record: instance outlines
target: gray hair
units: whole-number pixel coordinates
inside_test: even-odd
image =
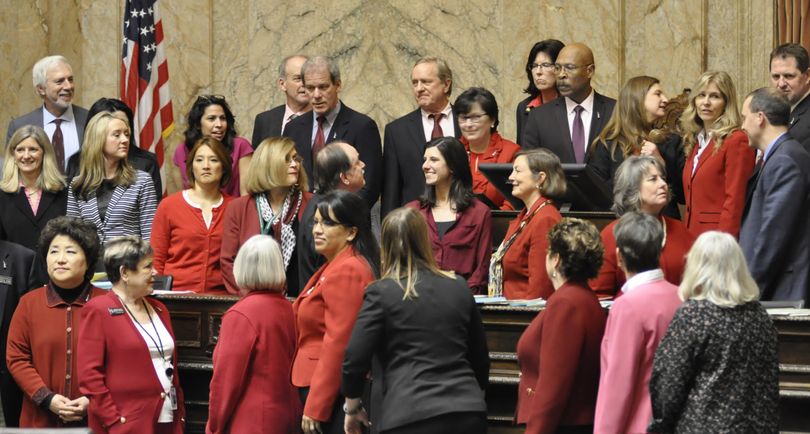
[[[612,209],[619,216],[631,211],[641,212],[640,186],[643,179],[647,172],[653,167],[659,170],[662,177],[666,178],[666,169],[661,161],[656,158],[649,156],[630,156],[619,167],[616,172],[614,180],[613,192],[614,202]]]
[[[300,57],[308,60],[308,56],[300,54],[294,54],[285,57],[280,63],[278,69],[278,79],[286,79],[286,66],[289,61],[294,58]]]
[[[32,69],[33,83],[35,87],[45,84],[47,79],[47,72],[59,63],[63,63],[69,67],[70,65],[66,58],[60,55],[51,55],[43,58],[36,62]]]
[[[259,290],[280,292],[284,290],[286,279],[284,264],[279,246],[273,237],[266,235],[255,235],[250,238],[240,247],[234,263],[234,277],[237,285],[244,293]]]
[[[305,85],[305,80],[304,78],[307,72],[323,68],[328,70],[331,82],[333,84],[340,82],[340,71],[337,63],[331,58],[324,56],[315,56],[308,59],[302,66],[301,74],[302,76],[302,81]]]
[[[121,267],[131,270],[136,270],[139,262],[143,259],[153,255],[153,251],[149,243],[145,240],[133,235],[117,237],[105,243],[104,248],[103,261],[109,280],[114,284],[121,280]],[[87,264],[91,267],[94,264]]]
[[[613,230],[617,248],[628,272],[638,273],[659,268],[659,261],[664,235],[661,223],[654,217],[646,213],[628,212],[621,217]]]
[[[315,187],[318,194],[323,195],[337,188],[341,180],[340,175],[349,171],[352,167],[352,163],[349,157],[339,144],[344,143],[352,146],[344,141],[333,141],[322,149],[316,157],[315,166]]]

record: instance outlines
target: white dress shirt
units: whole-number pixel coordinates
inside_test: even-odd
[[[569,130],[572,139],[573,141],[573,123],[576,115],[575,108],[578,104],[584,108],[581,114],[581,119],[583,124],[585,141],[585,154],[587,154],[589,146],[591,145],[589,138],[590,138],[590,127],[593,114],[594,98],[594,90],[592,89],[588,97],[579,104],[567,97],[565,97],[566,108]]]
[[[450,136],[455,137],[455,132],[453,118],[452,106],[448,103],[441,112],[443,115],[440,124],[444,136]],[[428,116],[434,113],[429,113],[422,109],[421,110],[422,123],[427,143],[431,140],[432,133],[434,126],[434,120]]]
[[[74,154],[80,150],[80,141],[78,136],[78,132],[75,120],[72,103],[65,112],[58,118],[63,120],[60,126],[63,135],[64,155],[64,167],[67,167],[68,159]],[[42,108],[43,114],[43,127],[51,142],[57,125],[53,122],[57,117],[52,114],[43,106]]]

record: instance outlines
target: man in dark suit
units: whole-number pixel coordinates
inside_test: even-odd
[[[557,71],[557,85],[559,93],[562,97],[531,111],[527,120],[521,144],[524,149],[547,148],[558,156],[562,163],[584,163],[588,148],[610,118],[615,104],[615,100],[595,92],[591,86],[591,80],[595,70],[593,53],[585,44],[573,43],[565,46],[559,53],[555,67]]]
[[[761,88],[748,95],[743,103],[742,112],[743,119],[742,128],[749,136],[749,143],[761,153],[761,159],[749,183],[747,199],[740,234],[740,243],[751,273],[759,287],[762,300],[808,300],[808,286],[810,282],[810,189],[810,155],[801,145],[789,135],[790,105],[780,90],[772,88]]]
[[[298,154],[303,158],[303,164],[310,179],[314,179],[313,172],[313,162],[317,153],[328,143],[339,140],[349,143],[357,149],[360,159],[365,165],[364,179],[366,184],[358,193],[372,208],[379,196],[382,177],[382,148],[377,124],[369,117],[353,110],[339,100],[339,92],[341,87],[340,72],[336,63],[328,58],[319,56],[308,59],[302,67],[303,84],[310,98],[313,110],[292,120],[282,134],[294,140]]]
[[[79,151],[82,143],[87,116],[87,110],[72,103],[75,92],[73,71],[66,59],[62,56],[55,55],[42,58],[33,66],[33,80],[37,94],[43,99],[43,106],[35,109],[31,112],[11,120],[7,131],[6,142],[7,146],[13,134],[20,127],[26,125],[34,125],[44,128],[54,147],[57,157],[57,162],[61,172],[65,173],[69,157]]]
[[[787,43],[780,46],[773,50],[770,57],[770,73],[773,86],[783,92],[791,106],[791,116],[789,126],[789,133],[791,137],[798,141],[810,152],[810,96],[810,58],[806,49],[799,44]]]
[[[13,427],[18,427],[23,398],[22,393],[8,370],[5,357],[7,337],[12,316],[20,298],[30,290],[41,286],[47,282],[47,276],[40,260],[33,251],[16,244],[5,241],[0,241],[0,304],[0,362],[0,395],[6,426]]]
[[[303,85],[301,73],[301,67],[309,57],[302,55],[291,55],[282,60],[278,71],[279,75],[277,83],[280,90],[285,93],[286,102],[272,109],[258,114],[255,119],[252,140],[252,145],[254,149],[266,138],[280,136],[288,122],[310,110],[309,97]]]
[[[425,144],[436,136],[460,136],[460,130],[449,100],[452,90],[452,72],[444,60],[434,57],[424,57],[417,61],[412,71],[411,81],[413,93],[419,108],[391,122],[385,127],[383,160],[385,169],[383,184],[381,211],[382,216],[395,209],[417,198],[424,193],[425,185],[424,175],[421,169]],[[440,115],[438,125],[434,120]]]

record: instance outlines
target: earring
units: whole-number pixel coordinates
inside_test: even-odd
[[[552,271],[551,277],[554,278],[558,277],[557,276],[557,274],[556,270],[554,271]]]

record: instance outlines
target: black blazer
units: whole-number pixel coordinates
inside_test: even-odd
[[[27,199],[22,191],[15,193],[0,192],[0,240],[4,240],[19,244],[29,249],[36,251],[40,233],[47,223],[53,218],[66,215],[67,203],[67,187],[56,193],[43,191],[36,217],[33,213]]]
[[[157,201],[159,202],[163,196],[162,182],[160,174],[160,167],[158,163],[157,158],[154,153],[143,149],[131,143],[128,152],[127,159],[134,168],[148,173],[152,179],[155,188]],[[78,175],[80,162],[80,152],[73,155],[69,158],[67,170],[67,179],[69,180]]]
[[[790,122],[789,133],[796,141],[800,142],[807,151],[810,152],[810,96],[804,98],[791,113],[791,118]]]
[[[371,208],[379,197],[382,180],[382,148],[379,131],[376,122],[369,117],[351,109],[341,101],[341,108],[325,141],[327,144],[336,140],[342,140],[354,146],[358,151],[360,160],[365,163],[365,185],[358,193],[361,197],[365,198]],[[312,132],[314,120],[314,112],[310,111],[290,121],[282,134],[294,140],[298,154],[303,158],[303,164],[309,179],[313,180]]]
[[[533,110],[529,114],[520,143],[524,149],[545,148],[556,154],[560,159],[562,163],[576,163],[567,116],[565,97],[560,97]],[[587,142],[588,149],[603,128],[612,114],[616,100],[595,92],[593,111]]]
[[[255,117],[254,126],[251,145],[255,150],[263,140],[269,137],[276,137],[282,135],[282,127],[284,115],[286,108],[284,104],[281,105],[267,111],[260,113]]]
[[[528,103],[532,101],[535,97],[529,96],[523,100],[519,102],[516,108],[516,142],[518,145],[522,145],[522,141],[523,129],[526,122],[532,110],[527,110]]]
[[[18,427],[23,398],[22,393],[7,368],[5,355],[9,325],[14,311],[20,298],[30,290],[44,285],[47,281],[47,276],[36,253],[31,250],[7,241],[0,241],[0,304],[0,368],[0,397],[7,427]]]
[[[384,135],[384,149],[383,158],[384,166],[383,187],[381,209],[382,218],[389,212],[419,198],[425,192],[425,184],[424,175],[421,168],[426,141],[420,109],[416,110],[393,121],[386,125]],[[457,122],[456,116],[452,116],[456,138],[460,138],[460,129]]]
[[[392,279],[383,279],[370,284],[366,289],[363,303],[346,350],[343,365],[342,394],[350,399],[362,396],[365,379],[373,357],[381,361],[381,372],[373,372],[373,389],[377,390],[382,379],[382,403],[378,413],[382,419],[373,421],[380,432],[444,414],[458,412],[485,412],[484,391],[487,387],[490,361],[482,323],[478,309],[466,283],[461,277],[451,279],[420,269],[416,289],[418,297],[403,301],[403,290]]]

